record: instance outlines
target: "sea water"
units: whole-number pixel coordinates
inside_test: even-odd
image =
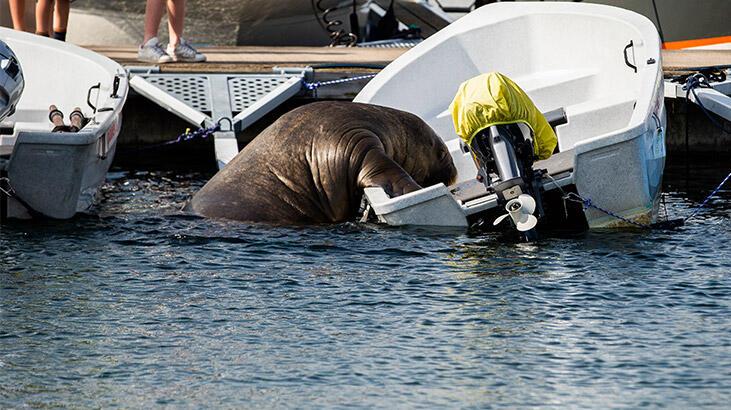
[[[244,407],[365,407],[369,408],[536,407],[556,408],[657,407],[726,407],[731,397],[731,192],[726,188],[688,225],[674,231],[621,231],[591,232],[571,237],[547,237],[534,244],[500,244],[491,234],[403,229],[350,223],[329,226],[283,227],[207,220],[181,215],[178,209],[210,175],[115,171],[103,189],[103,201],[92,214],[61,222],[12,223],[0,228],[0,407]],[[697,163],[672,167],[666,172],[667,212],[673,217],[687,216],[729,170]]]

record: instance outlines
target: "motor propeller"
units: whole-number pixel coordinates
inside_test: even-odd
[[[505,218],[510,217],[518,231],[525,232],[534,228],[537,224],[538,220],[533,214],[536,209],[536,200],[531,196],[526,194],[522,194],[517,197],[507,202],[505,208],[508,213],[499,217],[494,221],[493,225],[497,225],[502,222]]]

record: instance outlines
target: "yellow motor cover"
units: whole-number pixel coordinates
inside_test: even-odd
[[[462,83],[450,106],[455,131],[469,146],[476,134],[490,126],[523,122],[532,129],[534,136],[534,151],[539,159],[546,159],[551,156],[557,144],[557,136],[543,115],[524,91],[508,77],[498,72],[494,72],[480,75]]]

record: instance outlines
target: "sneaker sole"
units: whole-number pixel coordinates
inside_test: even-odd
[[[192,62],[190,63],[196,62],[194,63],[200,62],[204,62],[207,60],[205,56],[204,57],[200,59],[192,58],[194,59],[189,59],[179,58],[173,57],[173,61],[176,62]]]
[[[136,60],[143,62],[161,64],[170,63],[174,61],[172,58],[163,60],[148,59],[143,57],[138,56]]]

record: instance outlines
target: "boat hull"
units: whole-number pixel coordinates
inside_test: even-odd
[[[10,45],[18,56],[26,81],[26,87],[15,114],[8,119],[13,131],[0,136],[0,146],[4,152],[11,148],[10,156],[0,157],[0,169],[3,173],[5,188],[9,195],[1,195],[0,215],[3,219],[40,217],[66,219],[93,206],[97,190],[103,182],[113,159],[122,122],[122,110],[128,91],[127,75],[120,65],[96,53],[68,44],[41,37],[0,28],[0,37]],[[52,125],[48,119],[49,104],[57,105],[62,112],[70,112],[77,106],[88,121],[79,132],[51,132]]]
[[[458,182],[463,186],[474,180],[477,170],[471,155],[454,131],[448,104],[461,83],[482,73],[497,71],[508,75],[529,95],[539,109],[544,112],[565,108],[567,123],[556,127],[562,163],[544,184],[545,190],[574,189],[587,206],[582,212],[589,228],[617,227],[652,222],[656,218],[665,157],[665,113],[659,36],[651,22],[641,15],[613,7],[590,4],[517,2],[492,4],[478,9],[418,45],[388,66],[361,91],[354,101],[383,105],[406,110],[420,116],[439,134],[449,148],[458,171]],[[499,205],[496,196],[485,190],[482,196],[463,199],[455,194],[465,216],[472,218],[481,213],[491,213]],[[550,159],[535,164],[536,169],[552,168]],[[418,213],[411,200],[411,211]],[[381,201],[382,208],[392,204]]]

